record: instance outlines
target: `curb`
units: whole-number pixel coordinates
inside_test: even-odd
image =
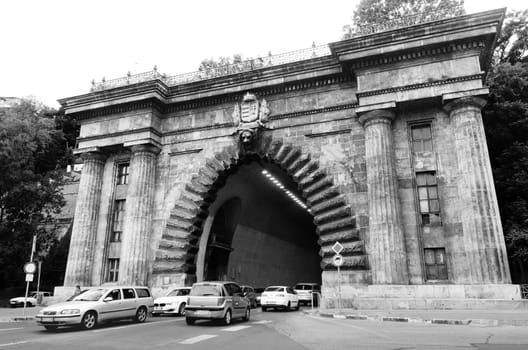
[[[318,315],[321,317],[338,319],[363,320],[387,322],[413,323],[426,324],[451,325],[463,325],[467,326],[471,325],[478,326],[524,326],[524,327],[528,326],[528,320],[508,320],[486,319],[428,319],[416,317],[417,318],[403,317],[396,317],[377,315],[346,314],[337,314],[325,312],[303,312],[306,314]]]

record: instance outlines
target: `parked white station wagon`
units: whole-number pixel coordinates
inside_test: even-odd
[[[49,330],[54,330],[60,326],[73,326],[78,325],[85,329],[90,329],[95,327],[97,323],[111,320],[131,318],[138,322],[144,322],[153,308],[153,300],[150,290],[146,287],[113,287],[102,287],[90,289],[76,296],[70,301],[49,306],[41,310],[36,317],[37,323]]]

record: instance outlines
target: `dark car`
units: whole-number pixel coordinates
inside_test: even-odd
[[[253,287],[245,285],[241,286],[243,293],[244,296],[249,300],[251,309],[252,308],[256,308],[258,306],[257,301],[257,297]]]

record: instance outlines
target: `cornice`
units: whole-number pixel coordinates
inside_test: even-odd
[[[465,76],[441,80],[427,82],[416,84],[412,84],[398,87],[376,90],[367,91],[363,92],[357,92],[357,98],[379,95],[390,93],[417,89],[429,87],[449,84],[473,80],[482,80],[484,76],[484,73],[480,73],[480,74]]]
[[[94,136],[85,137],[81,138],[77,138],[78,143],[82,142],[86,142],[96,140],[115,137],[119,137],[124,135],[128,135],[138,133],[149,132],[159,137],[163,136],[162,135],[159,131],[151,127],[146,127],[148,128],[142,128],[125,131],[123,131],[112,133]]]

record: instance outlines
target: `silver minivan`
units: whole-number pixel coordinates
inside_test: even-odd
[[[233,282],[221,281],[203,282],[194,283],[189,294],[188,301],[185,310],[186,323],[190,325],[194,324],[197,319],[221,319],[225,325],[231,324],[233,318],[239,318],[247,322],[250,318],[250,305],[249,301],[244,295],[241,287],[237,284]]]

